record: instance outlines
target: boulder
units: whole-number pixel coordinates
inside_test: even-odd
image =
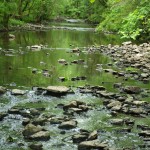
[[[47,94],[54,96],[59,96],[57,97],[65,95],[69,92],[70,89],[68,87],[64,86],[49,86],[45,89],[47,90]]]
[[[29,137],[30,140],[41,141],[46,141],[50,139],[50,135],[48,131],[40,131],[34,134]]]
[[[101,141],[95,140],[91,140],[93,141],[87,141],[81,142],[78,146],[78,150],[88,150],[95,149],[102,150],[106,150],[108,146],[109,145],[99,142]]]
[[[66,129],[67,130],[72,129],[77,127],[77,121],[71,120],[70,121],[66,121],[61,123],[58,127],[58,128],[62,129]]]
[[[89,134],[87,141],[88,140],[89,141],[97,139],[98,135],[98,134],[97,130],[94,131]]]

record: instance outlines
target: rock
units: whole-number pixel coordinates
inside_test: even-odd
[[[25,138],[27,138],[36,133],[40,131],[42,131],[43,128],[40,126],[36,126],[32,124],[29,124],[25,126],[25,128],[22,133]]]
[[[50,139],[50,135],[48,131],[40,131],[34,134],[29,137],[30,140],[41,141],[46,141]]]
[[[9,114],[1,112],[0,113],[0,120],[1,122],[4,118],[5,117]]]
[[[143,108],[139,107],[140,108],[130,108],[129,111],[130,114],[139,115],[145,113],[145,110]]]
[[[57,97],[65,95],[68,93],[70,89],[68,87],[64,86],[49,86],[45,89],[47,90],[47,94],[49,94],[53,96],[59,96]]]
[[[25,126],[30,123],[30,119],[28,118],[24,118],[22,122],[22,125]]]
[[[133,104],[138,106],[143,105],[147,103],[146,101],[133,101]]]
[[[141,131],[139,134],[138,132],[139,136],[146,137],[150,137],[150,130],[145,130],[147,131]]]
[[[15,39],[15,35],[11,34],[8,35],[10,39]]]
[[[65,77],[59,77],[59,80],[63,82],[66,80]]]
[[[32,71],[33,74],[36,74],[38,70],[39,69],[33,68]]]
[[[110,120],[111,124],[116,125],[123,125],[124,121],[123,119],[112,119]]]
[[[20,114],[20,109],[16,108],[12,108],[8,110],[8,113],[11,114]]]
[[[117,94],[105,91],[98,91],[95,93],[101,96],[101,97],[110,98],[114,98],[116,95]]]
[[[1,86],[0,87],[0,94],[4,94],[6,92],[6,88]]]
[[[88,137],[88,135],[86,134],[76,134],[78,135],[73,135],[72,137],[73,143],[79,143],[85,141]]]
[[[100,142],[101,141],[95,140],[91,140],[93,141],[87,141],[81,142],[78,146],[78,150],[89,150],[94,149],[103,150],[107,150],[105,149],[109,146],[105,144]]]
[[[141,92],[141,88],[136,86],[127,86],[123,88],[123,91],[127,93],[128,94],[139,94]]]
[[[32,124],[37,125],[41,125],[41,126],[45,125],[45,122],[48,121],[44,118],[35,118],[32,122]]]
[[[89,141],[97,139],[98,135],[97,131],[96,130],[92,132],[91,131],[90,135],[89,135],[87,140]]]
[[[61,123],[58,127],[58,128],[62,129],[66,129],[67,130],[72,129],[77,127],[77,121],[71,120],[70,121],[66,121]]]
[[[58,62],[62,64],[66,64],[67,63],[65,59],[59,59]]]
[[[109,108],[116,107],[117,106],[121,106],[123,104],[119,101],[113,101],[106,106]]]
[[[25,90],[13,89],[11,92],[12,95],[22,95],[26,94],[26,91]]]
[[[32,150],[43,150],[43,145],[39,143],[37,144],[33,144],[29,145],[29,148]]]

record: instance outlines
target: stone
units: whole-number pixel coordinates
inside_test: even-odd
[[[77,127],[77,121],[71,120],[70,121],[66,121],[61,123],[58,127],[58,128],[62,129],[66,129],[67,130],[72,129]]]
[[[146,130],[145,131],[141,131],[139,134],[138,132],[139,136],[146,137],[150,137],[150,130]]]
[[[78,150],[89,150],[94,149],[103,150],[107,150],[105,149],[109,146],[108,145],[100,142],[101,141],[95,140],[90,140],[92,141],[87,141],[81,142],[78,146]]]
[[[69,91],[71,89],[65,86],[49,86],[45,89],[47,90],[47,94],[49,94],[53,96],[61,96],[66,95]]]
[[[110,101],[112,102],[108,104],[107,107],[110,108],[117,106],[121,106],[123,104],[119,101]]]
[[[22,95],[26,94],[26,91],[24,90],[17,89],[13,89],[11,92],[12,95]]]
[[[96,94],[98,94],[102,97],[109,98],[111,98],[115,97],[116,94],[114,93],[109,92],[105,91],[97,91]]]
[[[72,137],[73,143],[79,143],[85,141],[88,137],[88,135],[86,134],[76,134],[78,135],[73,135]]]
[[[22,133],[25,138],[27,138],[36,133],[40,131],[42,131],[43,128],[40,126],[36,126],[32,124],[29,124],[25,126],[25,128]]]
[[[6,92],[6,88],[1,86],[0,87],[0,94],[4,94]]]
[[[46,141],[50,139],[50,135],[48,131],[40,131],[34,134],[29,137],[30,140],[41,141]]]
[[[128,94],[139,94],[141,92],[141,88],[136,86],[127,86],[123,88],[123,91]]]
[[[145,113],[145,110],[143,108],[139,107],[137,108],[130,108],[129,111],[130,114],[139,115]]]
[[[43,145],[39,143],[35,144],[28,145],[30,146],[28,147],[32,150],[43,150]]]
[[[32,124],[37,125],[42,125],[40,126],[45,125],[46,120],[47,122],[46,118],[35,118],[32,122]]]
[[[124,121],[123,119],[112,119],[110,120],[111,124],[116,125],[123,125]]]
[[[89,141],[97,139],[98,135],[98,134],[97,130],[94,131],[89,134],[87,141],[88,139]]]
[[[0,113],[0,120],[1,122],[4,118],[5,117],[9,114],[1,112]]]
[[[25,126],[30,123],[30,119],[28,118],[24,118],[22,122],[22,125]]]
[[[62,64],[63,64],[67,63],[65,59],[59,59],[58,62]]]

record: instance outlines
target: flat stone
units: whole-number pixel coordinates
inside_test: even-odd
[[[26,91],[24,90],[17,89],[13,89],[11,92],[12,95],[22,95],[26,94]]]
[[[132,114],[139,115],[144,113],[146,112],[142,109],[144,108],[138,107],[140,108],[131,108],[129,109],[129,113]]]
[[[58,128],[63,129],[69,130],[70,129],[76,128],[77,124],[77,122],[73,120],[69,120],[71,121],[66,121],[61,123],[58,127]]]
[[[29,148],[32,150],[43,150],[43,145],[39,143],[37,144],[33,144],[29,145]]]
[[[78,150],[88,150],[95,149],[104,150],[109,146],[103,143],[99,143],[101,142],[97,140],[93,140],[91,141],[87,141],[81,142],[78,146]]]
[[[116,125],[123,125],[124,121],[123,119],[112,119],[110,120],[111,124]]]
[[[115,96],[117,94],[105,91],[97,91],[96,94],[98,94],[103,97],[107,98],[111,98]]]
[[[70,89],[68,87],[64,86],[49,86],[45,89],[47,90],[47,94],[49,94],[53,96],[59,96],[66,95],[69,91]]]
[[[41,141],[46,141],[50,139],[50,135],[48,131],[40,131],[34,134],[29,137],[30,140]]]

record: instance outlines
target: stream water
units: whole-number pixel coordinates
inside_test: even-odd
[[[50,125],[48,122],[44,127],[49,130],[51,134],[51,138],[48,142],[43,142],[43,149],[48,150],[64,150],[77,149],[77,145],[72,143],[71,135],[77,133],[80,128],[91,131],[98,130],[99,139],[108,143],[111,148],[120,150],[127,147],[133,149],[140,150],[139,144],[140,145],[144,144],[143,140],[138,136],[138,130],[133,127],[133,131],[129,133],[118,132],[121,127],[111,125],[108,120],[112,118],[109,111],[102,104],[103,99],[95,97],[90,94],[82,94],[75,90],[75,94],[70,94],[61,98],[57,98],[49,96],[37,95],[32,91],[32,87],[46,87],[50,85],[62,85],[74,87],[88,85],[97,85],[104,86],[108,91],[117,92],[117,90],[113,88],[113,84],[122,82],[126,85],[137,85],[143,88],[149,88],[150,85],[131,79],[124,81],[122,77],[117,78],[113,75],[97,69],[97,64],[101,64],[104,68],[108,69],[112,68],[118,71],[110,57],[104,55],[99,52],[92,53],[88,52],[87,47],[112,44],[120,44],[123,42],[117,35],[97,34],[91,26],[83,23],[72,23],[51,24],[51,26],[58,26],[62,29],[52,29],[48,31],[21,31],[23,32],[16,31],[11,33],[15,35],[15,40],[9,40],[7,33],[0,33],[0,72],[1,70],[0,79],[0,85],[12,89],[22,89],[29,90],[28,94],[24,96],[12,96],[9,91],[0,97],[0,112],[4,112],[15,106],[19,108],[38,108],[43,107],[47,109],[42,113],[45,114],[62,116],[63,112],[62,109],[55,107],[61,103],[66,104],[73,100],[79,100],[95,106],[96,109],[90,110],[86,114],[80,115],[77,114],[75,117],[78,122],[78,128],[66,132],[66,134],[60,134],[61,130],[57,128],[57,125]],[[28,145],[33,142],[27,142],[23,139],[23,135],[21,133],[23,129],[22,122],[23,118],[19,115],[13,115],[9,114],[4,120],[0,122],[0,150],[23,150],[28,149]],[[150,119],[146,118],[142,118],[130,117],[135,120],[135,125],[139,124],[148,125],[150,124]],[[41,44],[47,47],[40,50],[32,50],[27,48],[28,46],[39,45]],[[72,81],[72,77],[85,76],[87,80],[80,80]],[[57,62],[60,59],[65,59],[68,63],[68,65],[63,65]],[[71,63],[72,61],[80,59],[84,60],[84,63],[78,64]],[[71,53],[71,49],[79,48],[82,53]],[[59,77],[65,77],[65,82],[60,81]],[[127,117],[126,115],[120,114],[118,118]],[[43,73],[45,70],[48,71],[48,76]],[[11,136],[13,143],[8,140]],[[32,72],[36,69],[36,73]]]

